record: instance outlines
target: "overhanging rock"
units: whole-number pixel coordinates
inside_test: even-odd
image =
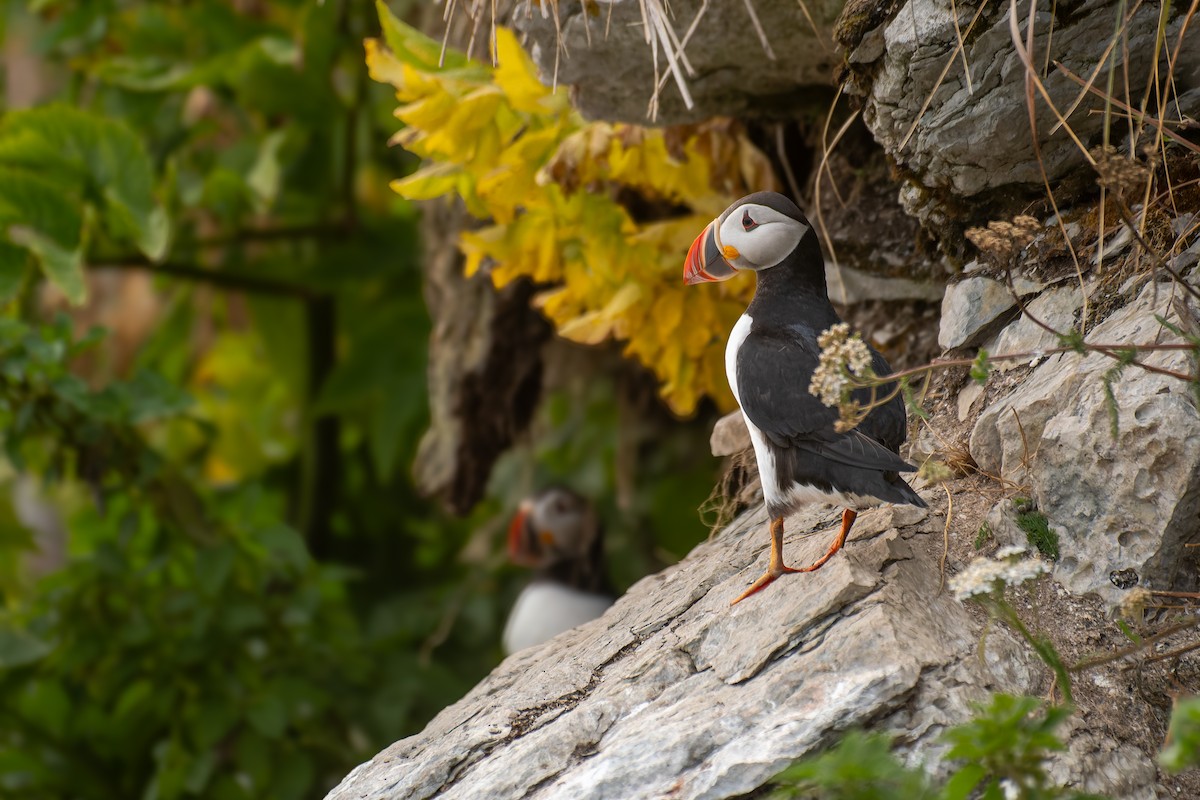
[[[940,197],[969,198],[1018,184],[1041,194],[1043,171],[1058,190],[1064,181],[1077,178],[1091,190],[1095,179],[1079,146],[1094,147],[1105,122],[1104,100],[1088,93],[1070,76],[1052,66],[1057,63],[1086,80],[1110,57],[1113,68],[1136,88],[1135,107],[1152,71],[1155,52],[1164,53],[1160,69],[1167,71],[1165,51],[1155,51],[1161,17],[1159,6],[1128,7],[1099,0],[1063,4],[1039,0],[1032,17],[1034,28],[1032,58],[1046,93],[1066,118],[1076,139],[1056,125],[1057,118],[1038,93],[1035,104],[1039,150],[1033,149],[1027,102],[1026,70],[1013,40],[1009,9],[1017,9],[1017,28],[1023,44],[1030,24],[1029,3],[956,4],[950,0],[908,0],[898,3],[868,1],[849,4],[838,29],[852,67],[846,91],[864,97],[864,120],[886,152],[913,178],[901,196],[911,210],[923,212]],[[1200,83],[1200,27],[1191,25],[1178,49],[1176,43],[1188,12],[1186,6],[1176,6],[1164,17],[1163,37],[1178,54],[1174,72],[1180,114],[1194,116],[1200,111],[1200,94],[1193,91]],[[1117,46],[1108,49],[1124,12],[1130,15]],[[846,37],[851,20],[867,20]]]
[[[842,0],[807,0],[802,7],[793,0],[756,0],[752,2],[699,0],[611,0],[607,2],[530,3],[513,21],[529,38],[527,44],[544,80],[572,87],[573,104],[588,118],[665,125],[699,121],[717,115],[791,118],[807,107],[813,87],[824,87],[828,96],[834,69],[840,61],[832,37],[833,22],[842,9]],[[676,66],[694,104],[688,109],[672,72],[668,52],[675,53],[683,42],[686,62]],[[658,83],[657,104],[652,106]]]

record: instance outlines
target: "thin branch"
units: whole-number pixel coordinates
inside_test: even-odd
[[[1084,343],[1079,347],[1057,347],[1023,352],[988,355],[988,361],[1020,361],[1066,353],[1079,352],[1081,348],[1120,358],[1118,351],[1154,352],[1163,351],[1192,351],[1200,349],[1196,344],[1188,343],[1124,344],[1100,344]],[[936,359],[928,364],[903,370],[865,381],[861,386],[881,385],[904,378],[920,375],[939,369],[966,366],[970,366],[976,362],[975,358]],[[1140,364],[1143,369],[1190,382],[1194,380],[1193,376]]]
[[[338,239],[348,237],[353,231],[353,223],[350,219],[341,221],[298,224],[257,229],[253,228],[240,229],[231,233],[202,238],[185,244],[199,248],[211,248],[222,247],[245,242],[262,242],[303,239]]]
[[[1105,655],[1083,660],[1068,668],[1070,672],[1079,672],[1083,670],[1113,662],[1142,651],[1147,647],[1177,633],[1200,626],[1200,618],[1196,618],[1170,626],[1149,637],[1144,638],[1140,642]]]

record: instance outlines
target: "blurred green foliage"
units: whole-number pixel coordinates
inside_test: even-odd
[[[595,496],[616,533],[618,584],[625,585],[704,535],[695,513],[718,465],[693,458],[705,439],[675,434],[653,449],[642,431],[645,471],[702,476],[680,494],[650,481],[616,510],[617,392],[608,381],[555,394],[539,416],[546,438],[527,442],[499,466],[491,496],[469,520],[452,520],[417,495],[408,472],[428,418],[425,379],[429,320],[421,296],[415,211],[386,184],[416,167],[414,158],[386,144],[396,129],[391,88],[368,81],[361,42],[379,31],[375,6],[346,0],[277,1],[42,0],[6,3],[3,28],[9,73],[0,133],[0,560],[0,796],[31,798],[318,798],[349,770],[459,697],[498,661],[502,617],[525,576],[504,566],[501,548],[504,515],[531,485],[562,479]],[[36,533],[16,497],[32,482],[45,517]],[[49,551],[51,564],[34,567],[37,550]],[[58,557],[54,528],[66,528]]]
[[[1190,696],[1177,699],[1172,712],[1166,745],[1159,758],[1164,769],[1174,773],[1193,767],[1200,766],[1200,697]]]

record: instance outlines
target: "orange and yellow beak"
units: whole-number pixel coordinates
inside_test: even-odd
[[[728,279],[738,271],[725,258],[716,236],[716,222],[708,225],[694,241],[689,249],[685,263],[683,277],[685,285],[693,285],[699,283],[721,281]]]
[[[538,564],[537,542],[529,523],[529,516],[532,506],[527,502],[522,502],[510,523],[507,540],[507,549],[510,560],[517,565],[532,567]]]

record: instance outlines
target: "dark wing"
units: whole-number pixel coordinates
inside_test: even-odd
[[[840,434],[833,428],[839,412],[824,405],[809,392],[810,381],[820,359],[815,332],[798,327],[783,329],[752,330],[743,342],[737,353],[737,378],[740,403],[745,415],[774,445],[806,450],[829,460],[855,467],[888,472],[914,470],[888,446],[898,447],[903,440],[904,413],[902,404],[898,408],[899,420],[890,404],[871,413],[859,428]]]

